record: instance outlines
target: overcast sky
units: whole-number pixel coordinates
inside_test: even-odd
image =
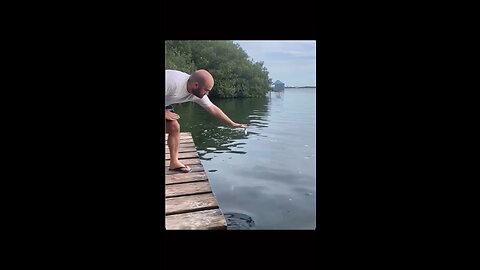
[[[316,86],[316,40],[307,40],[303,41],[299,40],[268,40],[264,41],[256,40],[252,41],[246,40],[235,40],[232,42],[239,44],[246,53],[256,62],[263,61],[265,66],[269,72],[269,76],[273,82],[280,80],[287,86]]]

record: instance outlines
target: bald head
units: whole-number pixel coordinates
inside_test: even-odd
[[[203,87],[208,88],[210,91],[214,84],[214,80],[212,75],[207,71],[203,69],[201,69],[194,72],[190,75],[190,80],[193,82],[198,82],[202,88]]]
[[[201,99],[204,95],[209,93],[212,89],[214,85],[214,81],[213,77],[208,71],[201,69],[196,71],[191,74],[188,80],[187,87],[187,91],[195,95]]]

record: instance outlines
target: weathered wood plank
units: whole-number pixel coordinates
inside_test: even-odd
[[[179,151],[179,153],[191,152],[195,152],[197,151],[195,147],[184,147],[180,146]],[[168,154],[170,154],[169,148],[167,146],[165,149],[165,153]]]
[[[166,184],[165,193],[166,198],[182,196],[193,195],[212,192],[212,191],[208,182],[204,181],[204,182],[183,183],[179,184],[167,185]]]
[[[183,143],[181,142],[179,146],[182,147],[196,147],[194,143],[193,142],[189,142]],[[166,143],[165,148],[166,149],[168,149],[168,145]]]
[[[192,136],[191,132],[180,132],[180,136],[183,137],[192,137]],[[165,133],[165,137],[168,138],[169,134],[170,133]]]
[[[218,208],[218,205],[213,193],[206,193],[208,194],[203,194],[187,196],[182,197],[166,198],[165,203],[166,210],[165,211],[166,215],[185,213]]]
[[[181,162],[186,165],[201,165],[201,162],[199,158],[193,158],[189,159],[182,159],[182,161]],[[168,169],[170,162],[171,161],[165,161],[165,167],[167,167],[167,169]]]
[[[211,210],[207,210],[189,213],[179,214],[166,216],[166,229],[190,229],[194,230],[203,229],[208,229],[212,230],[219,229],[227,229],[226,221],[220,209],[213,209]]]
[[[179,159],[186,158],[194,158],[199,157],[197,152],[188,152],[184,153],[179,153],[178,156]],[[167,154],[166,152],[166,160],[170,160],[170,154]]]
[[[204,171],[204,169],[202,165],[187,165],[192,168],[192,171],[190,173],[192,172],[200,172]],[[170,171],[169,168],[166,168],[165,171],[165,175],[180,174],[189,174],[189,173],[185,173],[176,171]]]
[[[180,137],[181,141],[183,139],[192,139],[192,135],[190,133],[186,134],[183,132],[180,133]],[[166,133],[165,140],[167,140],[169,136],[168,133]]]
[[[194,142],[190,132],[183,132],[180,134],[179,157],[182,163],[191,167],[193,172],[187,173],[169,171],[170,155],[167,143],[168,134],[166,134],[165,148],[166,152],[165,159],[165,195],[166,229],[227,229],[226,220],[219,208],[218,203],[213,193],[207,176],[202,165]]]
[[[180,139],[180,144],[193,143],[194,143],[193,139],[189,138],[191,139]],[[165,144],[166,145],[168,145],[168,141],[166,139]]]
[[[198,181],[204,181],[208,180],[207,175],[203,172],[191,172],[189,173],[185,173],[166,175],[165,177],[165,181],[166,185],[174,184],[191,182]]]

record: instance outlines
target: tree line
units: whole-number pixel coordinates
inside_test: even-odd
[[[211,93],[209,95],[210,98],[239,98],[264,96],[270,88],[272,81],[266,68],[263,62],[254,62],[240,46],[230,41],[209,41],[205,40],[195,41],[167,40],[165,43],[165,68],[178,70],[191,74],[194,70],[203,69],[208,70],[214,78],[215,83]]]

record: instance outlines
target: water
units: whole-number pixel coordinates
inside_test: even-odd
[[[228,229],[316,229],[316,128],[315,113],[316,88],[304,88],[290,89],[280,92],[272,92],[264,98],[220,100],[212,101],[219,107],[235,122],[248,124],[247,136],[242,129],[232,129],[210,115],[195,103],[176,104],[175,111],[181,116],[180,123],[182,132],[191,131],[200,157],[219,205],[227,220]]]

